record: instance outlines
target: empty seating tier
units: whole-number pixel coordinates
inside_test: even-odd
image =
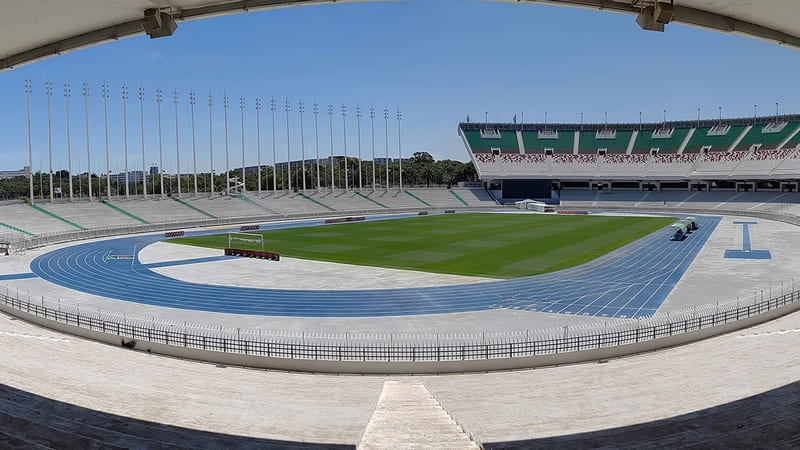
[[[515,131],[499,131],[499,133],[494,133],[486,134],[479,130],[463,130],[464,135],[473,153],[490,153],[495,149],[499,149],[499,153],[520,153],[519,144],[517,139],[517,135]]]
[[[618,131],[590,130],[590,131],[580,131],[579,149],[579,153],[584,154],[597,154],[601,149],[607,154],[622,154],[626,153],[633,131]]]
[[[763,125],[753,126],[734,149],[736,151],[749,151],[753,146],[757,146],[759,150],[770,150],[775,149],[788,137],[797,130],[800,124],[796,123],[787,123],[778,131],[772,132],[768,126]]]
[[[738,126],[730,126],[724,134],[715,134],[713,129],[720,127],[707,127],[697,128],[682,153],[701,153],[704,149],[709,152],[722,152],[727,151],[732,146],[747,127],[743,125]]]
[[[569,154],[573,153],[574,141],[574,131],[553,131],[549,132],[531,131],[523,131],[522,135],[525,153],[530,154],[542,154],[551,149],[553,154]]]
[[[649,154],[652,150],[657,149],[659,153],[677,153],[691,128],[674,128],[671,134],[667,133],[657,133],[658,130],[642,130],[638,132],[632,151],[633,154]]]

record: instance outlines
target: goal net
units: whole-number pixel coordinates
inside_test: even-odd
[[[254,233],[228,232],[228,248],[253,249],[264,250],[264,239],[263,235]]]

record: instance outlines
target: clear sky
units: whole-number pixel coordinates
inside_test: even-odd
[[[397,156],[396,108],[402,109],[402,154],[427,150],[437,159],[469,159],[455,126],[468,115],[475,121],[511,121],[514,114],[528,122],[542,122],[547,111],[549,122],[578,122],[582,111],[586,122],[601,122],[606,111],[610,122],[637,122],[640,110],[645,121],[660,121],[666,108],[669,120],[694,119],[700,106],[702,117],[716,117],[720,105],[726,117],[751,117],[756,103],[760,114],[774,114],[777,101],[782,113],[800,113],[800,93],[796,82],[800,67],[800,52],[743,37],[672,25],[663,34],[640,31],[633,17],[603,12],[525,4],[460,0],[421,0],[417,1],[349,3],[278,9],[180,23],[174,37],[151,40],[142,35],[62,55],[0,74],[0,170],[18,169],[27,164],[24,80],[29,76],[33,84],[32,103],[34,170],[47,170],[47,111],[44,84],[49,78],[54,84],[52,102],[54,167],[66,167],[67,147],[63,83],[71,82],[70,131],[74,171],[86,168],[85,110],[81,82],[89,81],[90,146],[93,172],[105,171],[105,145],[101,85],[105,79],[109,85],[108,113],[112,171],[122,170],[124,145],[120,87],[128,82],[128,149],[130,170],[141,168],[141,149],[138,86],[143,85],[146,163],[158,162],[157,108],[154,92],[158,85],[165,91],[162,107],[162,141],[166,170],[175,171],[175,115],[171,89],[179,89],[179,142],[182,172],[190,162],[192,145],[188,97],[190,87],[198,93],[195,117],[198,170],[209,170],[208,92],[213,92],[214,168],[224,169],[225,142],[222,97],[225,88],[230,98],[228,129],[231,168],[241,166],[241,113],[238,96],[244,95],[246,165],[257,164],[255,97],[262,97],[261,126],[262,163],[272,163],[272,129],[269,97],[278,102],[275,120],[278,162],[287,160],[285,98],[291,102],[289,147],[292,159],[301,158],[299,99],[305,102],[303,141],[307,160],[315,154],[313,102],[320,102],[319,143],[321,156],[331,154],[327,103],[334,103],[333,129],[335,154],[344,153],[341,104],[347,104],[347,155],[358,154],[355,106],[361,104],[362,155],[371,160],[370,104],[376,106],[375,136],[377,157],[385,153],[383,107],[389,107],[389,156]]]

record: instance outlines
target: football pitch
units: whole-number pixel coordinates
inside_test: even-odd
[[[515,278],[559,270],[584,263],[673,223],[674,218],[650,217],[467,213],[461,214],[425,216],[403,219],[345,223],[252,232],[264,235],[265,250],[277,252],[286,257],[461,275],[500,278]],[[221,249],[228,247],[228,233],[170,239],[166,242]],[[236,241],[233,247],[260,249],[260,245]]]

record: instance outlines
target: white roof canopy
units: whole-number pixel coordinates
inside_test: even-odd
[[[63,1],[41,0],[0,0],[0,71],[58,54],[112,40],[143,33],[142,22],[145,9],[162,8],[170,13],[177,22],[219,15],[280,7],[334,2],[334,0],[250,0],[241,1],[199,0],[75,0]],[[674,16],[672,22],[749,36],[800,49],[800,0],[674,0]],[[530,3],[569,6],[637,15],[643,6],[651,6],[654,0],[519,0]],[[335,0],[337,2],[371,0]]]

